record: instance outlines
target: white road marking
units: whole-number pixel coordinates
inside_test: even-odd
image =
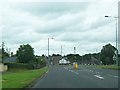
[[[102,77],[99,75],[93,75],[96,77],[100,79],[104,79],[104,77]]]
[[[119,78],[120,78],[119,76],[114,76],[112,77]]]
[[[66,69],[66,67],[63,68]]]
[[[74,73],[78,75],[80,73],[76,72]]]
[[[97,72],[95,73],[99,73],[101,72]]]
[[[65,67],[63,68],[67,70],[67,67]]]
[[[93,70],[89,70],[92,72],[93,72]]]
[[[116,78],[120,78],[119,76],[116,76],[108,74],[110,76]]]

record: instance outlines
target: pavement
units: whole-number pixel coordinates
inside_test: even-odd
[[[118,75],[118,70],[104,69],[96,68],[95,66],[79,65],[79,68],[76,70],[74,69],[72,65],[52,65],[54,66],[50,66],[50,70],[47,73],[43,78],[39,79],[38,80],[33,86],[32,88],[118,88],[118,81],[120,78]]]

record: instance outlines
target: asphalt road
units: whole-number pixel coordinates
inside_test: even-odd
[[[35,85],[31,88],[118,88],[118,79],[120,79],[120,77],[118,75],[118,70],[102,69],[97,68],[94,66],[87,66],[79,65],[79,69],[77,70],[73,69],[73,66],[69,65],[60,66],[58,65],[53,65],[55,66],[51,66],[50,69],[45,76],[41,79],[40,78],[36,84],[35,82]]]

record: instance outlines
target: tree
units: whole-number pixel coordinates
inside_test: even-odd
[[[11,52],[11,58],[13,56],[13,52]]]
[[[81,56],[78,54],[69,54],[66,56],[71,63],[76,62],[80,62],[81,60]]]
[[[36,58],[34,62],[35,63],[42,65],[46,65],[46,61],[45,58],[47,58],[43,55],[41,56],[36,56]]]
[[[2,42],[2,50],[1,48],[2,56],[2,63],[4,63],[4,59],[8,57],[9,57],[9,55],[5,50],[4,45],[5,47],[4,42]]]
[[[107,65],[110,64],[114,64],[113,57],[114,53],[116,49],[115,47],[110,44],[108,44],[104,46],[103,47],[100,54],[100,60],[101,60],[103,64]]]
[[[34,61],[35,58],[34,53],[34,49],[28,44],[24,45],[20,45],[20,46],[17,51],[17,55],[16,53],[18,60],[18,62],[21,63],[28,63]]]

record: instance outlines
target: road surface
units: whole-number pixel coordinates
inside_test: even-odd
[[[71,65],[54,65],[50,67],[50,69],[45,76],[41,79],[40,78],[36,84],[35,82],[35,85],[31,88],[118,88],[118,80],[120,77],[118,75],[118,70],[102,69],[94,67],[96,66],[79,65],[79,66],[78,70],[73,69],[73,66]]]

